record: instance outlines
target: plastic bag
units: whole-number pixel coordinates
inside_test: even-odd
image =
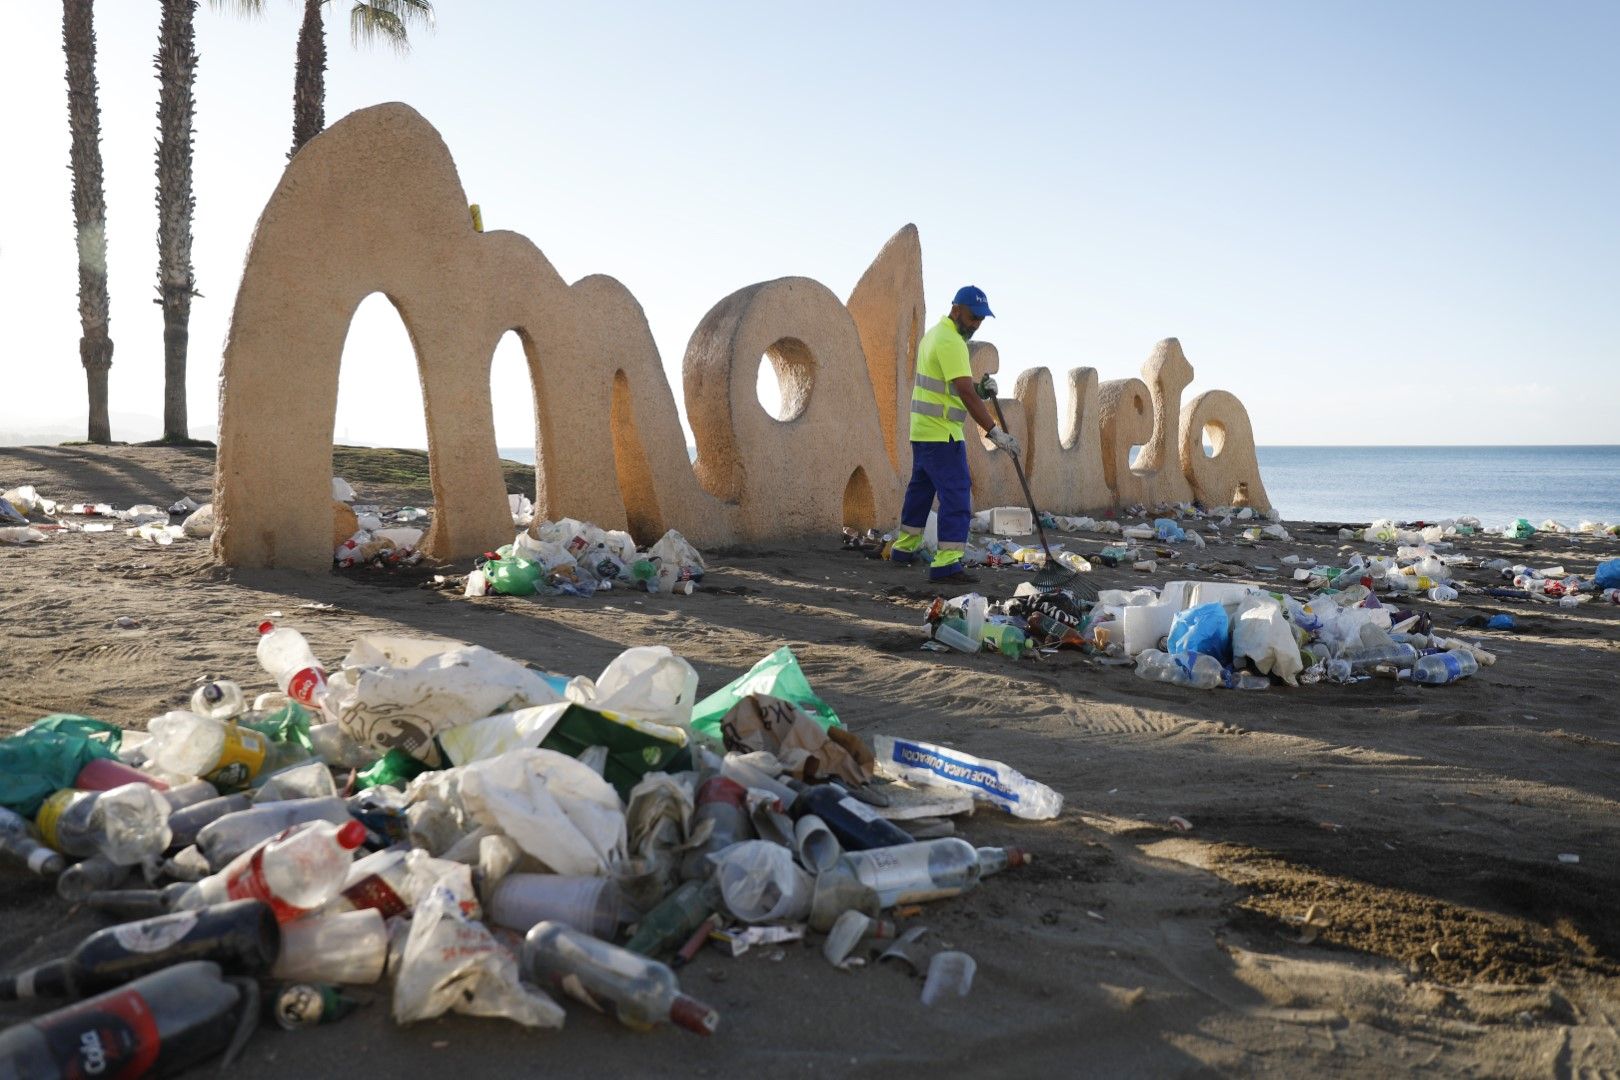
[[[51,714],[21,732],[0,740],[0,805],[29,818],[33,818],[46,798],[58,790],[72,787],[80,770],[93,759],[116,759],[122,733],[116,726],[74,714]]]
[[[412,783],[407,799],[414,805],[436,801],[459,815],[465,827],[491,826],[513,839],[524,851],[554,873],[569,875],[602,875],[626,853],[626,824],[619,796],[604,779],[573,758],[548,749],[526,748],[462,767],[423,775]]]
[[[472,899],[473,915],[464,906],[473,897],[468,866],[441,877],[416,904],[394,988],[392,1008],[395,1021],[400,1024],[433,1018],[450,1011],[472,1015],[504,1017],[531,1027],[561,1029],[565,1011],[546,994],[520,982],[517,961],[476,918],[477,904]]]
[[[1609,559],[1598,564],[1594,574],[1594,583],[1599,590],[1603,590],[1620,587],[1620,559]]]
[[[1048,786],[1028,779],[1016,770],[1000,762],[981,758],[937,744],[879,735],[874,738],[877,774],[913,784],[965,792],[977,800],[989,802],[1014,815],[1029,820],[1044,820],[1056,817],[1062,811],[1063,797]]]
[[[726,713],[741,699],[751,694],[762,693],[789,701],[808,714],[824,728],[841,723],[835,712],[813,692],[790,648],[783,646],[756,663],[747,673],[702,700],[693,708],[690,727],[694,733],[717,743],[721,740],[721,722]]]
[[[439,732],[500,712],[559,701],[559,696],[540,674],[485,648],[451,641],[414,639],[381,634],[361,636],[343,662],[343,670],[332,676],[327,706],[350,737],[383,753],[398,747],[436,768],[442,759],[432,740]]]
[[[1232,633],[1232,652],[1235,659],[1250,658],[1259,673],[1276,675],[1290,685],[1297,685],[1297,675],[1303,668],[1303,661],[1294,634],[1277,601],[1273,597],[1257,595],[1247,599],[1239,609]]]
[[[680,771],[693,767],[686,731],[672,726],[620,715],[609,715],[576,705],[569,705],[555,721],[541,743],[541,747],[577,758],[589,751],[605,752],[601,774],[625,800],[646,773],[658,771]]]
[[[489,590],[503,595],[526,596],[536,592],[538,580],[543,569],[539,564],[514,552],[501,558],[486,562],[482,568]]]
[[[566,696],[577,704],[612,717],[652,722],[685,730],[690,728],[698,683],[696,671],[666,646],[643,646],[625,650],[608,665],[594,682],[582,678],[571,681],[566,689]]]
[[[766,840],[750,840],[733,844],[711,857],[724,904],[733,916],[746,923],[803,921],[808,915],[813,891],[813,879],[796,865],[790,849]]]
[[[648,550],[648,557],[658,559],[664,566],[676,566],[688,572],[684,577],[690,579],[700,579],[706,571],[706,565],[700,552],[688,542],[678,531],[670,530]]]
[[[1198,652],[1213,656],[1224,664],[1230,664],[1232,653],[1231,626],[1224,605],[1217,602],[1199,604],[1175,615],[1168,633],[1166,649],[1167,653]]]

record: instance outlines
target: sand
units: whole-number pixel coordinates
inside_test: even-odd
[[[365,631],[457,637],[558,672],[594,674],[626,646],[664,643],[689,659],[713,690],[783,643],[793,646],[812,684],[857,733],[919,736],[1007,762],[1066,796],[1062,818],[1033,825],[981,808],[963,830],[973,843],[1024,845],[1037,860],[912,919],[978,961],[970,997],[925,1009],[917,977],[885,965],[843,974],[821,960],[818,942],[728,957],[706,951],[682,973],[683,984],[723,1012],[721,1032],[708,1041],[672,1030],[637,1035],[572,1003],[564,1032],[535,1034],[503,1021],[456,1017],[399,1029],[387,1017],[386,998],[333,1027],[255,1036],[234,1076],[547,1072],[558,1075],[936,1075],[942,1068],[991,1075],[1382,1074],[1397,1070],[1480,1075],[1571,1075],[1620,1068],[1620,823],[1620,607],[1460,602],[1422,605],[1447,629],[1475,612],[1513,611],[1519,632],[1477,634],[1501,659],[1465,683],[1433,690],[1385,681],[1252,692],[1202,692],[1155,684],[1073,654],[1023,662],[921,651],[916,627],[930,592],[921,574],[842,551],[836,538],[772,550],[714,552],[705,586],[693,597],[465,598],[432,586],[432,569],[309,576],[218,568],[201,542],[163,548],[104,533],[0,552],[0,727],[11,731],[52,710],[80,712],[133,727],[181,703],[203,676],[233,677],[255,691],[271,687],[253,661],[254,624],[277,609],[332,663]],[[0,448],[0,487],[29,482],[52,499],[126,504],[210,497],[211,451],[121,448]],[[6,968],[57,957],[103,920],[60,902],[49,887],[7,870],[0,878]],[[1616,541],[1543,535],[1522,543],[1479,539],[1466,549],[1584,572],[1620,552]],[[1294,523],[1294,541],[1214,545],[1195,560],[1278,566],[1284,554],[1338,559],[1337,529]],[[350,478],[368,503],[428,505],[429,493]],[[1162,561],[1156,574],[1099,569],[1103,586],[1203,577]],[[990,570],[980,591],[1007,596],[1024,575]],[[1245,579],[1280,587],[1282,574],[1258,572]],[[0,1006],[7,1023],[29,1012]]]

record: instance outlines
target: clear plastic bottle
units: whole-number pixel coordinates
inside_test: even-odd
[[[624,1025],[643,1031],[665,1021],[699,1034],[710,1035],[718,1028],[719,1016],[715,1009],[681,992],[675,973],[666,965],[582,933],[559,922],[545,921],[532,928],[525,937],[521,971],[534,983],[555,986],[597,1008],[609,1011]]]
[[[366,830],[359,822],[351,820],[340,826],[324,821],[293,827],[239,856],[223,870],[197,883],[180,895],[175,904],[177,909],[191,909],[234,899],[258,899],[270,905],[280,923],[291,922],[322,907],[343,888],[353,862],[353,851],[365,840]]]
[[[72,904],[86,899],[91,893],[120,888],[131,876],[132,866],[115,863],[106,856],[98,854],[84,859],[66,868],[57,879],[56,884],[58,895]]]
[[[694,833],[703,821],[713,821],[712,831],[705,842],[689,851],[681,863],[681,876],[685,881],[709,876],[713,868],[706,857],[733,844],[753,838],[754,832],[747,810],[747,788],[723,776],[708,779],[698,791],[692,826]]]
[[[846,853],[844,858],[862,883],[875,891],[882,907],[921,902],[959,895],[973,888],[983,876],[1029,862],[1028,856],[1018,848],[976,848],[958,837],[946,837],[906,845]]]
[[[1339,659],[1346,661],[1357,671],[1381,664],[1390,664],[1401,670],[1410,669],[1420,658],[1417,649],[1410,644],[1390,641],[1386,643],[1357,645],[1347,648],[1339,654]]]
[[[232,719],[246,710],[246,700],[239,684],[229,680],[217,680],[202,685],[193,693],[190,704],[190,711],[202,716],[221,721]]]
[[[1411,669],[1410,678],[1415,682],[1426,685],[1441,685],[1459,680],[1477,673],[1479,664],[1470,652],[1459,650],[1427,655],[1418,659]]]
[[[170,818],[171,847],[185,847],[194,843],[202,829],[228,814],[244,811],[252,807],[251,797],[245,794],[233,794],[209,799],[174,811]]]
[[[1203,689],[1211,689],[1221,686],[1224,680],[1222,664],[1215,657],[1200,653],[1187,653],[1169,654],[1157,649],[1147,649],[1137,656],[1136,675],[1143,679]]]
[[[169,845],[171,835],[168,825],[170,806],[161,793],[144,783],[132,783],[106,791],[93,792],[64,789],[48,797],[34,819],[45,842],[63,854],[85,857],[100,853],[119,865],[132,865],[161,854]]]
[[[279,688],[295,701],[318,708],[327,694],[326,672],[301,633],[292,627],[277,627],[271,620],[259,624],[260,637],[257,647],[257,657],[260,664],[275,680]]]
[[[340,826],[351,819],[345,800],[332,798],[298,799],[260,805],[223,816],[201,828],[195,839],[196,844],[212,866],[221,868],[255,846],[295,826],[318,820]]]
[[[34,839],[30,832],[27,819],[4,807],[0,807],[0,852],[15,861],[24,865],[33,873],[42,877],[54,877],[65,869],[65,861],[62,855]]]
[[[162,771],[173,775],[202,777],[223,791],[245,787],[262,769],[269,750],[268,740],[258,732],[187,711],[175,710],[152,719],[147,726],[152,737],[145,749],[149,759]]]

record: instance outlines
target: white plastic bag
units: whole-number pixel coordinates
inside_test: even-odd
[[[1268,595],[1256,595],[1247,598],[1239,608],[1233,627],[1233,658],[1251,658],[1260,674],[1274,674],[1290,685],[1297,685],[1297,675],[1303,668],[1302,658],[1290,625],[1277,601]]]
[[[211,536],[215,526],[214,507],[212,502],[203,505],[186,517],[181,527],[186,536],[196,539],[203,539]]]
[[[726,908],[738,919],[747,923],[801,921],[808,916],[813,890],[812,878],[796,865],[790,849],[766,840],[750,840],[731,845],[711,858],[715,865],[715,876]]]
[[[469,880],[463,887],[456,879],[469,873],[469,868],[462,866],[459,874],[445,874],[417,903],[395,984],[392,1005],[394,1021],[401,1024],[432,1018],[451,1011],[472,1015],[504,1017],[531,1027],[561,1029],[565,1013],[549,996],[521,982],[516,958],[496,941],[488,929],[476,920],[477,906],[474,900],[472,915],[464,907],[472,892]]]
[[[692,708],[697,699],[698,677],[692,666],[665,646],[643,646],[627,649],[611,662],[594,682],[583,677],[571,680],[565,691],[568,698],[582,706],[618,719],[672,727],[684,732],[690,732]]]
[[[670,530],[655,544],[647,551],[650,557],[659,559],[662,565],[679,567],[691,570],[690,578],[700,578],[706,570],[706,565],[700,552],[694,547],[676,530]]]
[[[607,874],[610,866],[623,858],[626,850],[626,822],[616,789],[587,766],[564,754],[539,748],[525,748],[455,769],[422,776],[411,784],[412,801],[442,793],[444,784],[453,784],[467,824],[492,826],[509,837],[553,873],[579,876]]]
[[[452,765],[459,766],[499,756],[513,750],[539,746],[569,706],[570,702],[557,702],[494,715],[439,733],[438,742]]]
[[[1019,817],[1031,820],[1044,820],[1056,817],[1062,810],[1063,797],[1048,786],[1029,779],[1003,763],[984,759],[940,745],[877,734],[873,744],[878,774],[915,784],[964,791],[981,801],[989,802]]]
[[[352,503],[357,496],[352,486],[344,479],[340,477],[333,477],[331,481],[332,498],[336,501],[347,503]]]
[[[444,640],[424,640],[385,635],[361,636],[343,662],[343,670],[332,677],[327,708],[351,737],[382,752],[399,747],[432,766],[441,764],[432,739],[441,732],[493,714],[562,700],[540,674],[485,648]]]

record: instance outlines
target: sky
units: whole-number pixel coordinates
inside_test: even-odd
[[[435,30],[413,30],[410,55],[350,47],[345,0],[328,8],[327,119],[394,99],[412,105],[441,131],[487,227],[526,234],[569,282],[599,272],[621,279],[644,307],[678,403],[685,343],[705,312],[736,289],[785,275],[810,276],[845,297],[886,240],[909,221],[920,229],[929,320],[942,316],[959,284],[981,286],[997,314],[978,335],[999,347],[1006,389],[1024,368],[1093,366],[1103,379],[1133,377],[1160,338],[1178,337],[1198,375],[1186,396],[1221,387],[1245,401],[1260,445],[1558,444],[1620,442],[1619,401],[1620,69],[1609,54],[1620,33],[1620,3],[1427,2],[872,3],[868,0],[607,5],[531,0],[440,0]],[[0,168],[0,443],[84,437],[87,410],[79,337],[60,4],[6,1],[5,162]],[[270,0],[256,21],[203,5],[197,15],[195,299],[186,390],[192,436],[215,434],[220,351],[252,229],[286,164],[299,4]],[[113,438],[135,442],[162,434],[162,320],[155,298],[156,1],[104,0],[96,5],[110,266]],[[420,394],[405,328],[383,297],[363,302],[345,345],[334,439],[344,443],[425,446]],[[529,395],[496,393],[498,445],[532,444]],[[497,349],[491,382],[499,390],[528,382],[512,335]]]

